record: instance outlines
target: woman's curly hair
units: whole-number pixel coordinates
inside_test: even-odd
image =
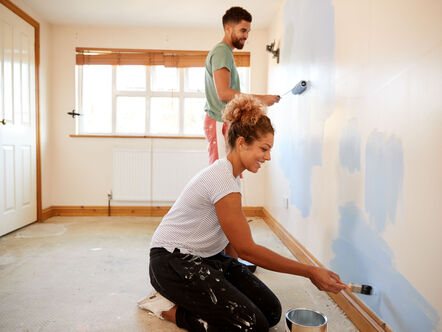
[[[231,148],[234,148],[237,138],[243,136],[247,144],[251,144],[255,140],[268,133],[274,134],[274,129],[269,118],[266,115],[267,108],[254,96],[246,94],[237,94],[226,106],[223,112],[223,119],[229,123],[228,136],[228,143]]]

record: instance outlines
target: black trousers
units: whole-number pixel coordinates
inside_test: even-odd
[[[259,331],[266,332],[280,321],[281,313],[281,306],[279,301],[272,291],[244,266],[235,259],[222,253],[206,258],[180,253],[177,248],[172,254],[163,248],[152,248],[150,254],[149,274],[152,286],[162,295],[178,306],[176,317],[178,327],[186,329],[191,332],[206,331],[204,321],[208,324],[208,331],[221,331],[225,332],[242,331],[254,332]]]

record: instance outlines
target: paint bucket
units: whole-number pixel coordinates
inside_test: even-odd
[[[323,314],[319,312],[307,309],[301,308],[299,309],[292,309],[288,310],[285,316],[286,320],[286,332],[327,332],[327,317]]]

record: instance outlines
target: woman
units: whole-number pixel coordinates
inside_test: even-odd
[[[235,258],[240,257],[261,267],[278,272],[288,273],[309,278],[319,289],[336,293],[347,287],[340,280],[339,276],[328,270],[303,264],[284,257],[254,242],[248,223],[242,211],[239,175],[246,170],[256,173],[264,162],[270,160],[270,153],[274,140],[274,130],[269,118],[265,114],[265,107],[253,96],[239,94],[228,104],[223,112],[223,119],[229,122],[228,139],[230,150],[226,158],[219,160],[195,176],[186,187],[169,212],[163,219],[152,238],[149,269],[152,286],[164,297],[173,302],[161,312],[161,316],[190,331],[266,331],[280,321],[281,305],[274,293]]]

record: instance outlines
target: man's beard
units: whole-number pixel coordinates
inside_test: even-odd
[[[234,48],[238,49],[242,49],[244,46],[245,45],[240,42],[240,39],[232,38],[232,44],[234,47]]]

